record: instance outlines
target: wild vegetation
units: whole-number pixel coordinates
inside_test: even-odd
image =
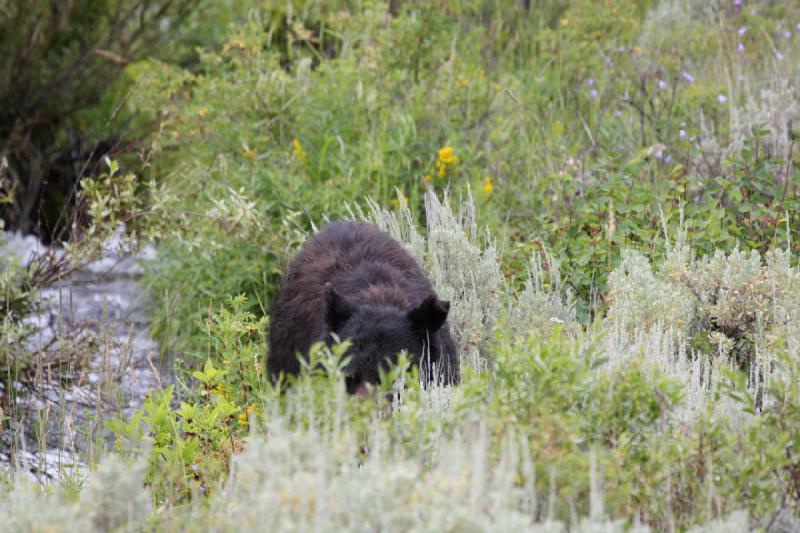
[[[150,243],[158,250],[143,274],[152,298],[152,334],[176,371],[148,394],[139,410],[107,416],[78,469],[64,467],[57,479],[30,481],[19,465],[0,471],[0,529],[19,530],[342,530],[794,530],[800,527],[800,178],[796,125],[800,122],[800,6],[797,2],[661,0],[356,1],[240,2],[205,2],[166,23],[163,8],[181,9],[182,2],[130,2],[158,32],[175,27],[176,53],[153,51],[132,56],[109,71],[84,66],[77,71],[97,86],[79,115],[50,114],[46,143],[62,140],[78,115],[101,125],[123,116],[131,126],[117,133],[129,149],[107,155],[72,175],[74,195],[57,206],[71,222],[63,246],[29,265],[1,256],[0,303],[4,310],[0,342],[0,446],[6,446],[29,420],[26,402],[44,382],[69,383],[93,346],[90,337],[57,340],[45,350],[30,350],[37,291],[101,254],[111,236],[128,252]],[[422,264],[440,296],[451,301],[450,326],[461,355],[461,385],[420,387],[413,371],[401,362],[375,394],[363,400],[347,396],[341,374],[343,345],[315,349],[307,369],[285,390],[271,384],[264,371],[270,303],[290,258],[315,228],[338,217],[368,220],[390,233]],[[32,202],[25,169],[14,129],[3,128],[3,217],[8,228],[21,227],[18,207]],[[70,65],[79,25],[28,64],[33,80]],[[73,24],[88,23],[92,2],[75,4]],[[0,41],[11,64],[21,64],[23,52]]]

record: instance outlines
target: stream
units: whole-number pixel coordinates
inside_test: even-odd
[[[145,248],[138,255],[123,257],[114,251],[120,247],[108,243],[103,257],[39,292],[39,310],[24,320],[37,331],[25,340],[25,352],[47,360],[58,359],[58,366],[36,365],[35,386],[23,392],[0,435],[0,473],[8,464],[29,473],[41,483],[85,472],[85,458],[95,456],[113,444],[104,423],[110,416],[129,416],[142,405],[148,390],[169,384],[173,380],[170,365],[159,363],[159,344],[151,338],[148,292],[142,284],[143,262],[152,260],[156,254],[152,248]],[[0,235],[7,243],[2,253],[12,253],[24,264],[46,249],[34,236]],[[0,398],[9,382],[5,376],[0,382]]]

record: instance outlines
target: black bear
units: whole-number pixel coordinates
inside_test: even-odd
[[[449,303],[438,298],[420,266],[402,246],[388,234],[370,224],[350,221],[331,222],[307,241],[292,263],[272,305],[267,367],[272,379],[278,379],[282,374],[297,374],[300,368],[298,353],[307,358],[310,346],[317,341],[334,342],[332,334],[352,342],[347,354],[351,360],[344,369],[348,393],[360,393],[379,382],[379,368],[386,368],[395,363],[400,352],[406,349],[413,364],[419,365],[420,379],[425,383],[432,381],[448,385],[458,383],[460,377],[458,355],[447,324]]]

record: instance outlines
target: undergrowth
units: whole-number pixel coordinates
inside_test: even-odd
[[[153,61],[133,62],[125,72],[140,81],[125,105],[158,126],[143,147],[141,177],[109,160],[105,173],[81,186],[90,221],[66,252],[77,265],[123,224],[126,246],[157,242],[159,256],[146,267],[146,279],[155,298],[153,331],[165,357],[176,362],[175,379],[151,391],[140,409],[104,420],[113,445],[94,449],[83,472],[64,472],[60,483],[35,487],[12,468],[0,480],[0,529],[125,530],[369,529],[394,530],[794,530],[800,527],[800,382],[797,153],[798,8],[775,2],[623,1],[478,2],[474,1],[391,3],[315,2],[254,4],[247,21],[231,27],[221,44],[203,47],[191,69]],[[400,363],[371,397],[347,397],[340,374],[342,346],[315,348],[301,375],[283,390],[264,376],[269,301],[292,253],[329,218],[366,219],[390,233],[422,264],[440,297],[451,301],[450,325],[461,354],[463,383],[456,387],[420,386],[412,368]],[[5,393],[23,381],[7,369],[33,359],[17,347],[34,331],[24,319],[34,308],[37,270],[4,261],[0,276],[4,317],[0,358]],[[5,399],[0,424],[19,423]]]

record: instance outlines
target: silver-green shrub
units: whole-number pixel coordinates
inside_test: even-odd
[[[573,295],[563,286],[560,274],[560,265],[557,260],[545,252],[534,252],[528,267],[527,276],[522,290],[517,293],[509,290],[506,324],[514,336],[518,338],[524,337],[534,332],[539,335],[548,336],[558,327],[573,336],[581,329],[577,320]]]
[[[0,532],[6,533],[29,532],[46,532],[81,533],[93,530],[92,523],[87,516],[81,513],[77,506],[66,501],[61,495],[45,493],[40,487],[32,485],[20,476],[16,480],[15,485],[7,494],[0,490]]]
[[[256,528],[277,531],[294,530],[339,531],[566,531],[566,524],[552,521],[538,522],[535,517],[544,502],[537,501],[531,459],[523,439],[507,434],[498,462],[489,462],[490,438],[484,426],[466,424],[452,437],[441,437],[433,444],[431,455],[414,457],[380,430],[373,432],[367,443],[360,444],[370,452],[363,460],[358,460],[359,442],[346,430],[325,433],[313,428],[302,432],[277,419],[268,439],[252,437],[246,451],[235,459],[230,481],[224,495],[211,503],[210,524],[228,532]],[[601,496],[598,492],[591,515],[580,521],[580,531],[623,531],[622,522],[608,522],[602,513]]]
[[[688,288],[656,274],[648,259],[641,253],[631,250],[624,250],[620,264],[609,276],[609,297],[610,305],[607,317],[607,321],[612,328],[618,328],[632,336],[638,331],[649,331],[659,326],[665,325],[674,331],[680,340],[688,336],[693,319],[696,305]]]
[[[791,265],[789,251],[772,249],[762,257],[757,251],[746,252],[736,249],[727,254],[719,250],[710,256],[694,258],[680,242],[675,251],[670,251],[661,269],[655,273],[649,261],[639,252],[625,251],[620,265],[609,277],[609,295],[611,303],[605,325],[611,348],[612,359],[632,350],[643,353],[666,370],[671,364],[685,365],[681,362],[665,364],[679,352],[678,362],[690,353],[693,367],[699,361],[707,370],[690,372],[708,386],[710,381],[701,377],[704,372],[727,363],[742,366],[750,372],[750,386],[766,387],[775,368],[776,350],[787,349],[792,353],[798,353],[797,333],[800,329],[800,318],[797,314],[800,304],[800,269]]]
[[[81,495],[81,515],[90,519],[97,531],[143,531],[150,512],[150,495],[144,485],[144,466],[141,462],[131,465],[118,456],[110,455],[102,460],[96,471],[92,473]]]

